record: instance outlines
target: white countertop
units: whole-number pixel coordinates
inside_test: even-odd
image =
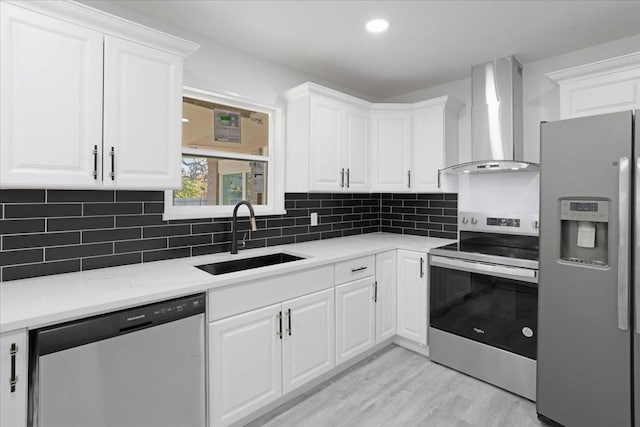
[[[310,268],[394,249],[402,249],[424,251],[453,242],[453,240],[384,233],[375,233],[242,251],[237,256],[225,253],[100,269],[0,283],[0,333],[23,328],[31,329],[121,309],[205,291],[210,289]],[[232,259],[243,258],[277,252],[284,252],[305,257],[306,259],[288,263],[214,276],[198,269],[193,266]]]

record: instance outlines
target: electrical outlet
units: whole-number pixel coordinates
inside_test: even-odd
[[[310,225],[313,226],[317,226],[318,224],[318,217],[317,212],[312,212],[310,215]]]

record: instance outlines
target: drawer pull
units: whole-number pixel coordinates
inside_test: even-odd
[[[14,393],[16,389],[16,385],[18,381],[18,377],[16,374],[16,355],[18,351],[18,346],[14,343],[12,343],[10,348],[11,364],[11,375],[9,380],[10,384],[10,393]]]
[[[357,268],[352,268],[351,271],[353,273],[360,271],[366,270],[368,267],[366,266],[362,266]]]

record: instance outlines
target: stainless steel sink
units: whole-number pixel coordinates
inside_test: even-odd
[[[213,275],[217,275],[239,271],[290,262],[303,259],[304,258],[284,253],[275,253],[272,254],[248,258],[238,259],[202,265],[196,266],[198,268]]]

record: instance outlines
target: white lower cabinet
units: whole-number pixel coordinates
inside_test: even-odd
[[[365,278],[346,283],[335,288],[336,304],[336,366],[366,351],[375,345],[375,276],[370,276]]]
[[[213,322],[209,324],[209,378],[210,406],[209,417],[211,426],[227,426],[241,419],[322,374],[334,368],[334,323],[333,289],[326,290]]]
[[[5,427],[26,427],[27,423],[27,387],[28,383],[27,364],[28,357],[27,334],[27,330],[21,330],[0,335],[0,426]]]
[[[398,264],[397,300],[397,335],[411,340],[420,345],[427,345],[428,300],[427,283],[427,253],[402,250],[398,250],[397,259]]]
[[[305,296],[283,303],[284,326],[283,349],[283,394],[287,393],[315,378],[329,371],[335,366],[334,351],[334,293],[332,289]]]
[[[376,255],[376,286],[375,291],[376,313],[376,344],[382,343],[381,342],[396,335],[397,313],[397,300],[396,296],[397,288],[397,251],[393,250]]]
[[[281,359],[282,347],[279,335],[279,324],[281,312],[281,305],[277,304],[214,322],[209,325],[209,338],[210,352],[209,356],[210,426],[227,426],[282,396],[282,366]]]

